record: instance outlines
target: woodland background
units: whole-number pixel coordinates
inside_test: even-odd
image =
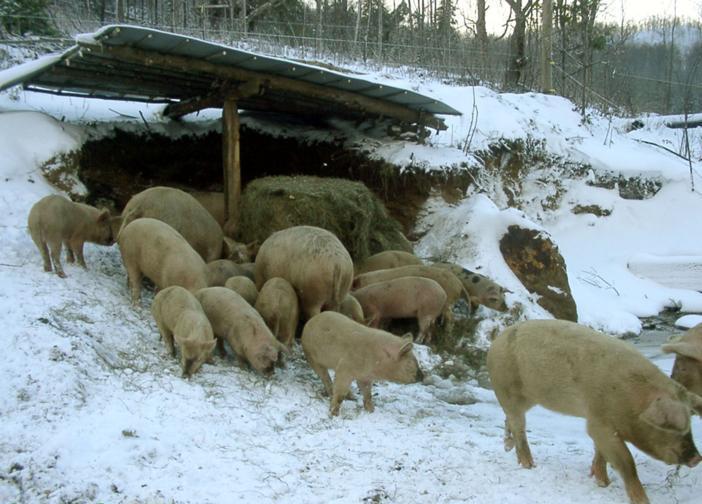
[[[39,51],[70,45],[74,34],[92,31],[107,23],[122,22],[177,32],[267,53],[341,65],[360,60],[376,68],[403,67],[409,72],[422,72],[458,83],[488,85],[503,91],[545,90],[572,99],[583,111],[591,106],[621,114],[635,114],[644,111],[664,114],[698,112],[702,109],[702,6],[698,19],[683,19],[674,16],[650,18],[643,22],[602,23],[598,17],[607,2],[599,0],[303,0],[0,0],[0,43],[36,45]],[[552,10],[550,59],[539,56],[544,35],[543,9],[548,8]],[[499,34],[488,30],[485,14],[501,5],[508,7]],[[541,60],[549,62],[553,77],[550,89],[543,89],[540,79]]]

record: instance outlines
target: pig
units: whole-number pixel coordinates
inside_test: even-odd
[[[60,278],[66,277],[60,258],[63,243],[66,245],[68,262],[77,261],[80,266],[87,269],[83,253],[83,246],[86,241],[100,245],[111,246],[114,242],[114,237],[112,229],[115,221],[106,209],[100,210],[85,204],[73,202],[67,198],[59,195],[50,195],[41,199],[32,206],[28,216],[28,226],[30,234],[42,257],[45,271],[51,272],[53,263],[53,269]]]
[[[244,298],[251,306],[255,305],[258,295],[259,294],[254,282],[246,276],[233,276],[226,281],[224,286],[236,292]]]
[[[356,276],[353,282],[353,289],[356,290],[378,282],[386,281],[402,277],[414,276],[428,278],[434,280],[442,287],[446,294],[446,302],[442,311],[442,315],[447,326],[447,331],[451,330],[453,317],[452,308],[456,301],[461,297],[465,298],[470,308],[470,303],[469,296],[460,280],[450,271],[429,266],[421,265],[410,265],[400,267],[374,271]]]
[[[364,409],[369,412],[374,411],[371,393],[372,382],[379,380],[388,380],[405,384],[423,381],[423,374],[412,351],[413,347],[411,334],[399,337],[384,331],[367,327],[352,320],[344,315],[331,311],[325,311],[310,319],[304,326],[301,341],[305,357],[312,368],[322,381],[326,392],[331,398],[330,411],[331,416],[338,416],[342,399],[347,396],[351,382],[355,380],[363,395]],[[336,372],[333,385],[327,369],[332,369]]]
[[[222,192],[208,191],[192,191],[190,193],[210,214],[221,227],[224,227],[226,221],[224,193]]]
[[[251,262],[247,262],[249,263],[240,263],[239,265],[242,271],[241,275],[246,276],[251,279],[255,281],[255,263]]]
[[[508,309],[505,298],[505,293],[512,292],[504,288],[485,276],[474,272],[452,263],[434,263],[432,266],[449,270],[461,281],[470,298],[471,303],[475,305],[483,305],[498,311],[504,312]]]
[[[337,310],[350,288],[353,277],[353,262],[347,250],[335,235],[324,229],[311,226],[295,226],[274,233],[267,238],[261,246],[255,260],[255,280],[259,291],[267,279],[278,277],[286,279],[293,287],[298,295],[303,313],[308,320],[323,310]]]
[[[625,443],[629,442],[647,454],[668,464],[684,464],[693,467],[702,460],[694,444],[690,428],[690,412],[702,414],[702,399],[666,376],[631,345],[578,324],[561,320],[532,320],[511,325],[495,338],[487,354],[487,367],[496,396],[505,413],[505,449],[509,450],[516,445],[517,461],[526,469],[534,466],[526,436],[525,413],[535,404],[564,414],[586,418],[587,432],[594,441],[595,452],[590,472],[600,486],[608,486],[607,463],[611,464],[622,477],[630,501],[637,504],[649,502],[647,496],[638,478],[634,461]]]
[[[224,255],[230,259],[237,263],[250,263],[255,257],[260,246],[257,240],[247,244],[241,243],[227,237],[224,237]]]
[[[372,255],[355,265],[355,275],[357,275],[377,270],[394,268],[409,265],[422,265],[423,261],[415,255],[404,251],[394,250],[388,250]]]
[[[406,318],[416,318],[419,329],[417,339],[418,344],[431,339],[430,331],[436,319],[441,313],[446,303],[447,296],[440,284],[429,278],[408,276],[371,284],[352,292],[353,296],[360,304],[370,327],[378,328],[383,319]]]
[[[175,342],[179,347],[181,355],[181,365],[183,377],[189,378],[200,369],[202,365],[210,356],[216,343],[211,325],[200,304],[191,292],[180,286],[171,286],[162,290],[155,296],[151,308],[152,313],[167,349],[172,356],[176,356]]]
[[[340,306],[339,311],[342,314],[359,323],[365,323],[365,321],[363,309],[357,299],[350,293],[345,296],[345,297]]]
[[[228,279],[234,276],[246,276],[253,280],[246,269],[240,265],[229,259],[219,259],[206,264],[207,272],[207,278],[208,286],[224,286]]]
[[[167,224],[159,220],[151,218],[141,218],[133,221],[122,228],[118,237],[118,243],[125,268],[127,272],[133,306],[138,304],[140,298],[142,275],[148,277],[160,290],[175,284],[194,292],[207,286],[207,267],[202,258],[178,232]]]
[[[295,290],[286,279],[275,277],[266,281],[262,287],[254,306],[278,340],[288,348],[291,348],[295,337],[299,320],[299,301]]]
[[[689,391],[702,396],[702,324],[698,324],[684,333],[683,335],[672,342],[665,344],[661,347],[663,352],[676,354],[675,360],[671,376],[676,381],[686,387]]]
[[[265,376],[271,375],[283,352],[287,353],[287,348],[277,341],[258,312],[238,294],[232,290],[224,287],[209,287],[198,291],[195,295],[211,323],[214,333],[218,340],[218,346],[220,353],[224,353],[224,340],[226,340],[241,363],[247,363],[258,372]]]
[[[206,263],[222,258],[223,244],[223,231],[219,224],[193,196],[181,190],[170,187],[157,186],[145,190],[133,196],[127,203],[122,213],[122,230],[131,222],[136,219],[145,217],[158,219],[168,224],[181,234]]]

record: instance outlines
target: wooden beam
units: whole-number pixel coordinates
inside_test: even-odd
[[[163,112],[163,116],[176,119],[188,114],[207,108],[220,108],[225,99],[233,99],[238,101],[244,98],[262,94],[261,84],[259,80],[236,83],[226,82],[222,84],[218,90],[205,96],[199,96],[168,105]]]
[[[219,93],[215,94],[202,97],[198,97],[181,101],[176,103],[171,103],[164,108],[162,115],[172,119],[177,119],[185,115],[207,108],[217,108],[222,107],[222,101],[223,99]]]
[[[227,220],[225,234],[231,237],[238,230],[240,211],[241,177],[240,168],[240,124],[236,99],[232,97],[226,97],[223,104],[222,129],[223,163],[224,179],[225,213]]]
[[[263,72],[258,72],[237,67],[217,64],[195,58],[149,52],[129,47],[85,44],[80,43],[81,47],[95,57],[115,58],[123,61],[188,73],[199,74],[205,73],[226,81],[257,81],[272,92],[280,91],[302,95],[334,103],[350,110],[358,111],[359,116],[365,114],[390,118],[409,123],[418,123],[437,129],[447,129],[442,120],[429,113],[413,110],[405,106],[358,94],[353,92]]]

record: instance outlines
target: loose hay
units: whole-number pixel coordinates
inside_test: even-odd
[[[334,233],[342,242],[356,261],[383,250],[398,250],[411,251],[411,246],[402,233],[400,224],[389,216],[382,202],[364,184],[344,179],[307,176],[280,176],[256,179],[247,185],[242,195],[239,238],[246,242],[257,240],[262,243],[272,232],[298,225],[309,225],[321,227]]]

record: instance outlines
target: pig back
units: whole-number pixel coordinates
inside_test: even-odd
[[[210,213],[191,195],[178,189],[170,187],[157,186],[143,191],[135,195],[129,200],[122,213],[123,219],[122,230],[132,221],[138,218],[147,217],[156,219],[166,223],[178,231],[207,263],[220,258],[222,254],[223,234],[221,227]]]
[[[260,289],[269,278],[280,277],[288,281],[297,292],[303,305],[310,304],[312,298],[318,298],[319,302],[331,308],[338,307],[350,288],[353,277],[353,262],[347,250],[335,235],[323,229],[311,226],[297,226],[274,233],[263,242],[255,259],[255,273],[256,285]]]
[[[207,286],[207,275],[206,264],[199,255],[179,233],[167,224],[159,220],[148,218],[139,218],[124,226],[119,235],[118,242],[123,259],[128,270],[133,266],[137,266],[140,271],[149,278],[161,289],[174,285],[179,285],[193,291]]]
[[[379,329],[374,329],[357,322],[342,314],[330,311],[325,311],[310,319],[304,326],[301,341],[305,354],[310,353],[316,361],[333,369],[341,358],[372,362],[380,355],[382,347],[386,345],[390,346],[399,344],[402,339],[387,332]]]
[[[243,318],[257,320],[265,326],[263,320],[253,307],[238,293],[225,287],[216,286],[199,290],[195,294],[212,325],[213,330],[218,337],[225,337],[230,328]]]
[[[491,381],[497,393],[504,392],[518,393],[530,402],[564,414],[585,417],[601,412],[616,411],[623,420],[643,411],[652,389],[674,391],[671,381],[631,345],[576,323],[560,320],[532,320],[510,326],[495,338],[488,352],[487,363]]]

